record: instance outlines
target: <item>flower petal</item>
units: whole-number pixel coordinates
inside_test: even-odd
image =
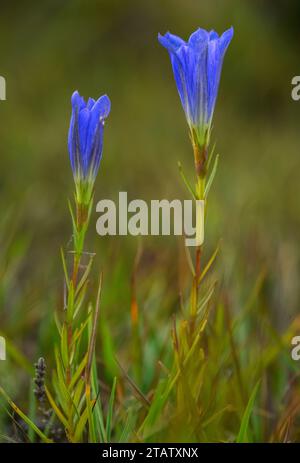
[[[219,37],[218,33],[216,31],[212,30],[209,32],[209,39],[211,40],[218,39]]]
[[[185,41],[179,37],[168,32],[164,35],[158,34],[158,39],[161,45],[162,45],[171,53],[173,53],[177,51],[182,45],[186,45]]]
[[[218,89],[220,81],[223,60],[225,53],[232,38],[233,34],[233,28],[230,28],[222,34],[220,38],[215,40],[211,40],[208,47],[207,68],[208,92],[208,115],[210,119],[213,113],[217,97]]]
[[[199,28],[193,33],[192,33],[188,41],[188,45],[192,47],[197,50],[203,48],[201,47],[206,46],[209,39],[209,34],[205,29]]]
[[[219,41],[220,53],[224,55],[233,37],[234,31],[233,27],[231,27],[231,28],[224,32],[220,38]]]
[[[177,52],[171,55],[171,61],[173,69],[176,84],[177,88],[181,101],[184,110],[187,118],[189,121],[191,118],[191,114],[190,108],[191,104],[190,83],[191,70],[193,66],[188,46],[185,45],[179,48]]]
[[[78,119],[79,142],[79,147],[81,155],[82,167],[85,173],[88,165],[88,156],[86,148],[87,148],[87,142],[88,132],[90,120],[90,112],[86,107],[79,112]]]
[[[83,97],[81,97],[78,91],[74,91],[73,95],[72,93],[71,101],[72,107],[73,109],[77,108],[78,110],[79,111],[85,107],[86,105],[84,100]]]
[[[106,119],[108,116],[110,112],[111,108],[111,103],[109,97],[106,95],[102,95],[95,104],[95,106],[99,107],[99,117],[102,119]],[[95,108],[94,106],[93,110],[93,112]]]
[[[87,107],[90,111],[92,109],[95,103],[95,100],[93,98],[89,98],[87,103]]]

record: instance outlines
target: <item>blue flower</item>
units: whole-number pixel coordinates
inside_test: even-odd
[[[68,139],[68,146],[71,164],[75,180],[86,181],[94,181],[98,171],[102,155],[104,123],[109,114],[111,105],[108,96],[103,95],[96,102],[93,98],[89,98],[87,102],[79,95],[78,91],[74,91],[71,99],[72,107],[72,111]]]
[[[200,28],[192,34],[187,42],[176,36],[168,32],[163,36],[158,34],[158,40],[169,52],[178,91],[185,114],[193,136],[196,134],[197,140],[200,146],[208,144],[213,114],[217,96],[223,60],[227,48],[233,36],[233,28],[228,29],[220,36],[214,31],[209,32]]]

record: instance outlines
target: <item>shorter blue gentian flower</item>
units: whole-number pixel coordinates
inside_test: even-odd
[[[158,34],[158,40],[169,52],[178,91],[181,101],[192,135],[194,144],[196,142],[201,147],[208,146],[213,114],[217,97],[224,55],[233,36],[233,28],[228,29],[220,36],[214,31],[209,32],[200,28],[192,34],[187,42],[178,37],[167,32],[164,36]]]
[[[71,99],[72,107],[72,111],[68,139],[68,146],[71,164],[75,181],[77,183],[85,184],[86,183],[93,184],[95,180],[99,167],[102,155],[103,141],[104,123],[110,112],[111,103],[109,98],[105,95],[101,96],[96,102],[93,98],[89,98],[87,102],[79,95],[78,91],[74,91]]]

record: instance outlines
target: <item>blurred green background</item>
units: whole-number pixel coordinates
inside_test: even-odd
[[[67,199],[72,198],[73,184],[67,149],[71,94],[76,89],[87,98],[107,93],[112,101],[112,110],[106,125],[103,158],[97,182],[96,199],[117,197],[118,191],[127,191],[131,199],[187,198],[177,168],[177,161],[181,161],[188,176],[193,179],[193,157],[184,116],[177,93],[168,56],[157,40],[157,34],[169,31],[186,38],[198,27],[213,28],[220,33],[232,25],[236,33],[225,58],[212,138],[221,156],[218,173],[210,197],[206,244],[207,256],[222,237],[222,251],[219,261],[220,274],[228,289],[233,309],[236,313],[242,308],[259,276],[264,274],[263,295],[265,307],[279,331],[286,327],[299,312],[300,143],[299,134],[300,104],[291,99],[291,78],[299,73],[300,5],[299,1],[249,0],[184,0],[145,1],[131,0],[78,1],[47,0],[42,2],[16,1],[1,4],[0,29],[0,73],[7,81],[7,101],[0,101],[0,209],[0,330],[32,364],[42,354],[47,360],[53,345],[53,311],[62,305],[62,273],[58,248],[68,243],[71,231]],[[182,244],[174,238],[159,237],[139,239],[130,237],[99,238],[96,234],[94,212],[88,250],[97,252],[94,273],[104,268],[103,314],[106,318],[119,355],[126,357],[126,343],[130,335],[130,277],[138,247],[143,251],[137,274],[137,296],[148,336],[162,344],[169,329],[165,322],[177,308],[180,286],[185,278]],[[28,378],[20,366],[26,361],[16,355],[0,365],[1,378],[13,397],[22,397],[23,386],[28,387]],[[154,354],[149,350],[148,367],[153,369]]]

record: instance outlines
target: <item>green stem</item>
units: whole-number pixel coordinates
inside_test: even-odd
[[[84,247],[84,244],[89,222],[90,211],[92,206],[93,199],[91,196],[89,205],[76,202],[76,212],[75,223],[73,223],[74,251],[73,265],[68,292],[68,298],[67,311],[64,323],[67,335],[67,356],[66,379],[66,386],[69,387],[72,380],[74,355],[73,354],[72,349],[74,349],[73,341],[73,337],[75,321],[75,311],[77,303],[76,290],[78,285],[81,260]],[[74,409],[71,390],[69,390],[70,399],[68,405],[68,425],[67,433],[71,440],[72,440],[74,432]]]
[[[198,143],[193,143],[194,157],[196,176],[197,179],[195,188],[196,194],[196,200],[203,200],[204,196],[206,180],[206,171],[207,147],[199,147]],[[191,333],[193,333],[195,328],[196,318],[198,306],[199,292],[199,283],[201,272],[201,262],[202,246],[197,246],[195,254],[195,273],[193,279],[192,285],[191,300],[191,325]]]

